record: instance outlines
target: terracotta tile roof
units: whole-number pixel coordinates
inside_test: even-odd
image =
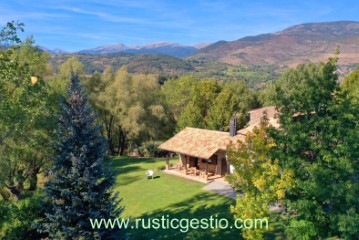
[[[259,121],[257,122],[252,124],[242,129],[237,131],[237,134],[247,134],[247,133],[252,131],[255,127],[258,127],[259,129],[261,122]],[[280,128],[279,119],[275,118],[269,118],[268,120],[268,124],[275,128],[279,129]]]
[[[240,134],[238,130],[237,132],[237,135],[232,137],[230,137],[223,142],[223,143],[219,149],[225,151],[226,151],[227,146],[232,142],[233,143],[235,143],[239,141],[237,140],[241,141],[245,141],[245,139],[246,135],[241,133]]]
[[[226,146],[232,140],[236,140],[239,135],[232,137],[229,134],[229,132],[216,131],[203,129],[193,128],[187,127],[171,138],[162,144],[157,148],[169,151],[176,152],[204,159],[208,159],[220,149]]]
[[[195,128],[187,127],[165,142],[161,144],[158,148],[164,150],[188,155],[204,159],[208,159],[219,150],[225,151],[227,146],[231,142],[244,141],[247,133],[253,130],[254,127],[259,127],[261,118],[263,117],[263,112],[266,111],[269,119],[269,123],[274,127],[279,127],[278,119],[273,118],[277,112],[274,107],[266,107],[264,108],[256,109],[249,112],[251,115],[251,119],[247,127],[242,129],[238,131],[236,136],[231,137],[228,132],[217,131]]]
[[[274,119],[277,113],[276,107],[274,106],[268,106],[270,107],[265,107],[256,109],[249,111],[250,116],[250,120],[248,124],[246,125],[250,126],[259,123],[264,115],[264,112],[266,112],[268,120],[277,120],[275,119]],[[279,124],[274,121],[271,122],[276,124]],[[274,126],[273,123],[272,125]]]

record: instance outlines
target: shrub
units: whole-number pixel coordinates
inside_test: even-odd
[[[6,201],[2,200],[0,203],[0,238],[5,240],[6,239],[21,239],[25,240],[29,239],[38,239],[46,237],[46,234],[41,234],[37,232],[36,222],[45,216],[41,208],[42,202],[43,197],[44,199],[44,194],[40,192],[33,193],[29,193],[25,198],[18,201]]]
[[[139,154],[140,156],[149,157],[165,157],[167,152],[162,150],[158,149],[158,146],[163,142],[157,141],[155,142],[145,143],[141,145],[138,149]]]

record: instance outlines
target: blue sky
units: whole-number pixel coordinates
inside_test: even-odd
[[[184,44],[194,44],[200,42],[215,42],[219,40],[235,40],[245,36],[278,31],[290,26],[301,23],[346,20],[359,21],[359,1],[323,1],[307,0],[297,1],[285,0],[281,1],[277,0],[268,1],[232,0],[224,1],[214,0],[208,1],[180,0],[176,1],[152,0],[143,1],[135,0],[90,0],[86,1],[68,0],[47,1],[43,0],[30,1],[12,0],[0,0],[0,26],[11,20],[18,20],[25,23],[25,35],[33,35],[37,44],[51,49],[60,48],[70,52],[105,45],[110,45],[121,43],[128,45],[142,45],[152,42],[165,41],[176,42]]]

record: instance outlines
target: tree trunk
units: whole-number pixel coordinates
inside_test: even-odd
[[[112,139],[112,132],[113,120],[114,118],[112,114],[110,117],[109,123],[107,128],[107,132],[108,144],[110,152],[111,155],[115,155],[115,152]]]
[[[122,132],[120,124],[118,127],[118,146],[116,155],[118,155],[116,156],[120,155],[121,149],[122,136]]]
[[[126,134],[125,132],[121,130],[121,136],[122,134],[120,146],[121,147],[120,152],[121,157],[124,153],[126,145]]]
[[[30,183],[29,190],[32,191],[36,190],[37,186],[38,178],[37,176],[40,170],[40,167],[36,167],[31,173],[29,176],[29,181]]]

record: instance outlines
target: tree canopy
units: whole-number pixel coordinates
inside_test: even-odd
[[[301,65],[296,68],[287,71],[276,84],[274,100],[280,112],[281,129],[272,132],[271,136],[276,141],[275,155],[280,161],[282,167],[293,171],[296,183],[296,187],[287,193],[286,232],[290,237],[306,239],[336,237],[347,239],[352,239],[358,235],[359,225],[358,205],[359,186],[357,181],[358,171],[359,147],[358,143],[359,129],[357,124],[359,111],[358,104],[353,104],[346,91],[341,91],[337,82],[336,65],[337,57],[329,59],[327,63]]]
[[[94,105],[96,110],[99,114],[103,124],[103,132],[108,138],[111,153],[123,155],[125,149],[130,142],[138,145],[142,142],[146,141],[164,139],[168,137],[172,132],[173,124],[171,123],[168,108],[163,104],[163,97],[160,91],[160,86],[153,75],[135,74],[129,74],[125,68],[121,68],[115,74],[112,68],[107,68],[101,76],[95,74],[85,83],[90,93],[91,101]]]
[[[9,47],[0,49],[0,127],[1,131],[0,136],[0,173],[0,187],[6,187],[14,197],[20,198],[25,188],[25,183],[29,183],[28,190],[35,190],[37,182],[37,174],[48,164],[49,142],[52,136],[52,131],[54,124],[54,114],[56,111],[56,93],[51,91],[49,87],[43,78],[46,74],[46,64],[48,59],[48,55],[39,51],[37,47],[33,45],[33,40],[28,39],[23,44],[17,36],[17,31],[22,31],[23,24],[11,22],[1,32],[2,37],[1,42]],[[35,75],[39,80],[36,82],[32,82],[31,77]]]
[[[272,158],[270,152],[272,148],[276,146],[274,139],[268,136],[268,130],[270,127],[264,119],[260,127],[255,129],[246,136],[245,142],[240,141],[233,143],[227,147],[227,155],[231,163],[234,167],[235,172],[227,177],[230,182],[239,193],[237,196],[236,206],[232,206],[231,210],[234,214],[236,219],[266,219],[270,222],[269,215],[270,212],[269,207],[273,206],[279,201],[285,198],[287,191],[292,189],[295,185],[295,181],[292,171],[281,167],[280,160]],[[269,223],[268,228],[264,227],[260,228],[242,229],[242,235],[245,239],[256,240],[262,239],[265,232],[273,229]]]
[[[248,89],[245,83],[241,81],[220,83],[214,80],[199,80],[193,77],[182,77],[166,81],[161,89],[164,94],[166,103],[169,105],[174,118],[177,123],[177,132],[186,127],[195,127],[223,131],[227,131],[229,127],[229,119],[233,116],[237,117],[238,127],[243,127],[247,122],[247,111],[260,105],[254,93]]]

